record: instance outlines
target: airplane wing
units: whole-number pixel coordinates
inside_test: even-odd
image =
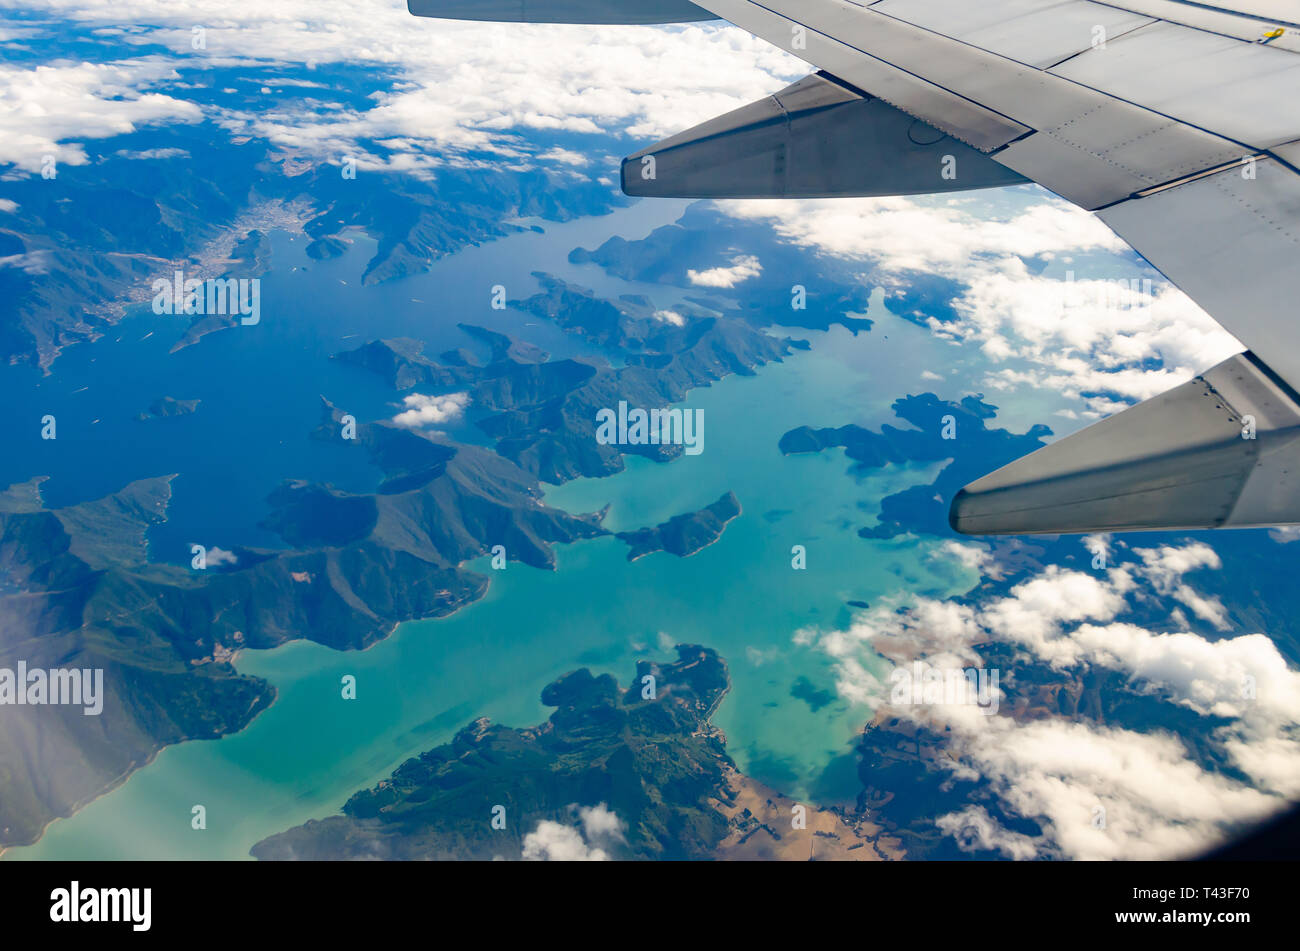
[[[1097,423],[966,486],[953,501],[950,520],[961,533],[1008,534],[1300,524],[1300,333],[1293,329],[1293,290],[1300,266],[1300,0],[760,0],[520,0],[500,2],[409,0],[413,13],[462,16],[467,8],[526,8],[530,18],[562,15],[571,7],[607,23],[720,16],[809,62],[818,72],[775,95],[666,140],[624,160],[623,185],[628,194],[692,197],[831,197],[942,192],[1032,180],[1099,217],[1250,349],[1181,386]]]
[[[417,16],[487,21],[599,24],[654,24],[717,19],[714,15],[686,0],[408,0],[408,11]]]

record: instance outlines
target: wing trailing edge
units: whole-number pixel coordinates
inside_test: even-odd
[[[949,517],[953,529],[966,534],[1053,534],[1083,532],[1273,526],[1300,523],[1300,397],[1249,352],[1231,358],[1189,382],[1092,425],[969,484],[953,499]]]

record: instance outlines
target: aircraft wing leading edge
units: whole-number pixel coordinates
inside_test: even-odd
[[[1186,384],[1086,428],[969,485],[953,500],[950,520],[957,530],[981,535],[1300,524],[1300,346],[1292,326],[1290,289],[1300,270],[1300,44],[1300,5],[1293,0],[1110,0],[859,0],[481,0],[409,0],[412,13],[454,17],[476,8],[488,19],[530,19],[644,23],[721,17],[800,57],[819,71],[784,91],[644,150],[624,161],[623,184],[628,194],[688,197],[830,197],[941,192],[1031,180],[1097,215],[1249,348]],[[939,160],[955,156],[957,176]]]

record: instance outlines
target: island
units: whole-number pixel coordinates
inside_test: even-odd
[[[958,401],[942,400],[933,392],[896,399],[891,407],[899,418],[912,425],[907,429],[884,423],[877,432],[855,424],[829,428],[798,427],[783,434],[777,446],[784,455],[821,452],[833,448],[844,448],[844,455],[854,463],[851,471],[856,475],[888,465],[947,461],[934,483],[914,486],[881,500],[879,524],[860,528],[859,535],[866,538],[891,538],[910,531],[949,536],[948,502],[960,488],[983,475],[1044,446],[1052,430],[1043,424],[1034,424],[1023,435],[987,425],[998,409],[979,395],[969,395]]]
[[[166,520],[173,475],[139,480],[106,497],[61,508],[46,507],[39,477],[0,493],[0,612],[15,621],[0,630],[0,668],[78,667],[104,669],[103,715],[88,717],[66,707],[6,706],[0,740],[0,763],[50,763],[58,782],[50,782],[46,771],[0,770],[0,847],[33,843],[47,824],[117,785],[169,744],[239,731],[275,698],[270,683],[236,672],[231,661],[238,649],[268,649],[304,637],[336,649],[362,649],[387,636],[402,621],[444,616],[485,595],[489,579],[463,566],[501,545],[510,559],[541,569],[555,568],[554,544],[607,535],[599,514],[575,515],[544,505],[537,480],[512,462],[483,447],[464,445],[386,423],[359,423],[354,441],[341,438],[340,411],[323,399],[321,423],[314,435],[342,452],[366,452],[385,479],[374,493],[348,493],[328,485],[288,479],[271,493],[265,525],[290,546],[279,550],[232,546],[219,561],[150,561],[147,530]]]
[[[682,456],[682,446],[674,444],[606,445],[596,439],[596,413],[624,402],[633,407],[656,408],[684,401],[690,391],[736,374],[745,376],[806,346],[806,342],[772,335],[743,320],[684,308],[670,316],[636,294],[611,300],[543,273],[535,274],[544,290],[512,305],[543,319],[552,320],[566,332],[624,354],[621,367],[598,358],[549,359],[545,351],[504,334],[462,323],[458,326],[472,339],[490,346],[489,361],[479,366],[460,350],[444,353],[440,361],[423,355],[423,343],[407,338],[379,339],[333,357],[378,375],[397,391],[420,387],[467,391],[475,425],[495,442],[495,450],[544,482],[560,484],[576,478],[609,476],[624,470],[623,455],[639,455],[662,463]]]
[[[836,323],[855,334],[871,330],[873,321],[865,315],[875,286],[894,287],[895,280],[878,281],[872,266],[863,261],[842,259],[834,255],[808,255],[798,242],[781,240],[766,221],[735,216],[707,201],[689,204],[678,221],[657,228],[643,238],[630,240],[613,235],[596,249],[576,248],[569,255],[570,263],[598,265],[611,275],[625,280],[693,289],[696,293],[687,299],[702,308],[745,320],[757,327],[775,326],[827,330]]]
[[[217,148],[203,124],[174,123],[153,128],[161,153],[173,152],[185,159],[143,161],[130,150],[109,150],[79,168],[76,179],[58,183],[79,214],[70,218],[40,175],[7,179],[0,257],[41,260],[41,267],[11,267],[4,272],[5,306],[0,312],[0,363],[28,363],[47,370],[67,346],[100,338],[153,298],[152,281],[170,277],[179,265],[187,278],[252,278],[264,273],[269,256],[268,236],[276,230],[307,238],[306,257],[321,262],[364,246],[369,257],[361,283],[369,286],[424,272],[436,261],[465,248],[539,227],[510,222],[530,216],[559,221],[606,213],[631,201],[590,176],[573,176],[564,168],[440,167],[436,179],[399,169],[370,169],[341,187],[336,160],[286,151],[259,137],[243,137]],[[239,326],[226,315],[207,315],[175,325],[183,329],[176,350],[195,344],[211,332]],[[245,90],[232,85],[221,90],[223,101],[236,110],[264,108],[256,83]],[[352,242],[360,234],[374,242]]]
[[[188,415],[194,413],[201,402],[199,399],[183,400],[169,396],[165,396],[151,402],[146,411],[139,414],[136,418],[140,421],[146,421],[159,418],[167,418]]]
[[[677,645],[673,662],[640,661],[632,684],[624,688],[612,677],[580,669],[562,676],[542,690],[542,703],[555,708],[547,723],[519,730],[478,718],[463,728],[448,743],[407,759],[388,778],[351,796],[339,815],[308,822],[258,842],[250,852],[260,860],[435,859],[730,859],[745,858],[874,860],[903,857],[897,841],[862,814],[821,809],[787,799],[739,772],[726,750],[724,734],[709,721],[731,685],[726,664],[713,650],[697,645]],[[792,819],[800,805],[807,818],[801,829]]]
[[[627,561],[635,561],[651,553],[663,551],[683,558],[692,555],[719,540],[730,521],[742,514],[742,508],[734,492],[729,491],[712,504],[695,512],[678,515],[655,527],[648,527],[629,532],[616,533],[616,537],[630,546]]]

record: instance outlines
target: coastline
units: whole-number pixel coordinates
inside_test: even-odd
[[[153,763],[162,752],[167,748],[205,739],[215,739],[241,732],[249,727],[258,716],[273,705],[278,697],[278,688],[273,684],[269,684],[271,691],[271,698],[262,709],[255,711],[238,730],[233,730],[214,737],[185,736],[171,743],[162,744],[148,754],[141,762],[135,763],[101,789],[74,804],[68,812],[50,818],[40,829],[31,842],[0,845],[0,862],[8,851],[35,846],[44,838],[45,834],[54,823],[71,818],[96,801],[110,794],[126,784],[133,775]]]
[[[213,736],[185,736],[156,747],[140,762],[133,763],[103,787],[78,801],[66,812],[49,818],[30,842],[0,844],[0,860],[4,859],[5,853],[14,849],[29,848],[38,844],[55,822],[72,818],[92,803],[114,792],[126,783],[133,775],[154,762],[164,749],[202,740],[216,740],[241,733],[248,729],[259,716],[274,705],[279,696],[279,688],[269,681],[264,681],[270,689],[270,699],[259,709],[255,711],[238,727]],[[364,653],[391,637],[403,624],[449,617],[485,598],[491,583],[490,577],[478,596],[460,603],[443,613],[404,619],[396,622],[380,636],[360,648],[333,648],[307,637],[288,638],[284,642],[263,650],[272,652],[290,644],[301,642],[316,644],[341,654]],[[232,652],[228,664],[238,672],[236,662],[245,651],[253,652],[253,648],[241,647]],[[461,562],[458,568],[476,559]]]

